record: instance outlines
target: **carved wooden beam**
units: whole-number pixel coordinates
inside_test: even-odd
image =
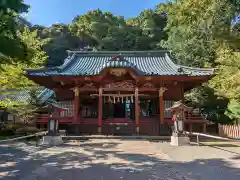
[[[75,96],[79,96],[79,89],[80,88],[77,87],[73,88],[73,90],[75,94]]]
[[[162,87],[159,89],[159,96],[163,96],[164,93],[167,89],[168,88]]]

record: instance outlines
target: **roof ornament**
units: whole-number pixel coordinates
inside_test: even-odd
[[[89,46],[86,46],[80,49],[80,51],[84,52],[91,51],[96,52],[97,51],[96,47],[92,47],[88,45]]]
[[[93,47],[92,50],[93,52],[97,52],[98,51],[96,47]]]
[[[119,61],[130,62],[125,59],[120,55],[116,55],[114,56],[108,60],[111,61]]]
[[[180,67],[176,70],[180,73],[184,73],[184,71],[182,67]]]
[[[68,55],[68,57],[72,56],[73,52],[69,50],[66,50],[66,51]]]
[[[112,57],[111,61],[117,60],[117,61],[121,60],[121,56],[119,55],[115,55],[117,56]]]

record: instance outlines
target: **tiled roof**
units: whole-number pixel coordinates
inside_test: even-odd
[[[178,65],[174,63],[171,57],[167,51],[147,51],[143,52],[139,51],[116,51],[118,52],[110,51],[106,52],[102,51],[94,52],[83,52],[71,51],[71,55],[65,60],[63,65],[53,68],[47,68],[35,70],[27,70],[26,74],[30,76],[51,76],[55,75],[64,76],[89,76],[98,75],[105,68],[131,68],[135,70],[139,75],[176,75],[199,76],[208,76],[213,74],[213,69],[194,68]]]
[[[39,99],[39,103],[41,104],[45,102],[54,96],[55,96],[55,92],[53,90],[46,88],[42,91],[41,92],[40,94],[39,94],[37,98]]]
[[[31,97],[29,91],[25,90],[7,90],[9,91],[2,92],[0,96],[0,100],[3,101],[8,101],[8,100],[20,103],[20,102],[24,103],[30,101]],[[40,88],[37,92],[37,99],[38,99],[40,104],[42,104],[46,102],[52,98],[55,94],[56,93],[52,90],[45,88]]]
[[[8,100],[16,102],[27,102],[30,98],[30,94],[26,91],[14,90],[10,90],[8,91],[2,91],[0,96],[0,100],[3,101],[8,101]]]

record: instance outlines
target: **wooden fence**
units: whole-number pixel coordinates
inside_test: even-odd
[[[219,133],[219,135],[225,137],[231,138],[235,138],[239,139],[240,137],[240,123],[238,126],[237,124],[233,125],[220,125],[220,123],[218,127]]]

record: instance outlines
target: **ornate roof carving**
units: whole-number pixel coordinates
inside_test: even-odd
[[[105,88],[133,88],[136,86],[132,83],[127,81],[122,81],[124,82],[118,82],[107,84],[103,87]]]

